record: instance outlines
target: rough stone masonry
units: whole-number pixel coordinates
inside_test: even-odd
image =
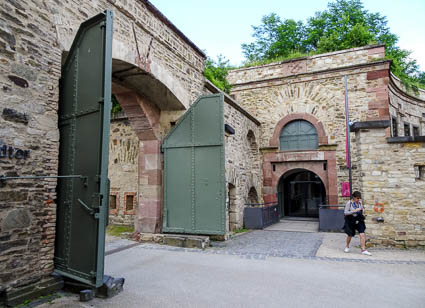
[[[115,0],[83,1],[49,1],[27,0],[19,1],[9,0],[0,2],[0,89],[2,93],[0,103],[0,176],[33,176],[38,175],[53,176],[57,175],[59,143],[58,118],[59,82],[61,66],[78,28],[83,21],[108,9],[114,12],[113,68],[117,71],[125,64],[136,72],[144,72],[152,86],[143,93],[132,93],[133,97],[143,95],[152,99],[153,93],[146,93],[151,89],[164,91],[156,93],[159,105],[166,96],[172,100],[169,106],[164,103],[160,106],[164,113],[159,112],[158,121],[164,123],[175,113],[181,114],[202,91],[204,83],[203,70],[205,55],[147,1],[119,1]],[[36,285],[42,285],[53,270],[56,217],[56,179],[20,180],[0,182],[0,301],[10,302],[16,291],[23,290],[29,294],[36,289]],[[134,101],[125,114],[130,117],[141,110],[143,104],[151,106],[156,104]],[[122,89],[132,84],[121,75],[113,80]],[[137,182],[138,190],[143,190],[145,183]],[[137,150],[132,154],[131,161],[138,159]],[[136,150],[142,145],[137,140]],[[157,125],[148,121],[149,127]],[[144,199],[133,197],[134,201]],[[140,213],[144,218],[148,213]],[[159,156],[159,147],[155,155]],[[132,188],[131,192],[138,191]]]
[[[229,75],[232,91],[238,102],[261,122],[260,150],[262,154],[264,201],[277,201],[279,180],[287,174],[300,169],[309,170],[318,176],[326,187],[327,204],[344,204],[348,198],[342,195],[342,182],[348,182],[345,143],[344,77],[347,76],[350,121],[354,122],[350,136],[351,140],[353,175],[353,189],[362,191],[366,207],[367,221],[371,243],[400,246],[424,246],[425,226],[424,188],[425,138],[425,93],[422,89],[415,93],[407,89],[390,71],[390,62],[384,59],[385,53],[384,45],[376,45],[340,51],[260,66],[232,70]],[[279,136],[287,124],[299,120],[307,121],[315,127],[318,135],[318,146],[316,150],[303,151],[299,150],[288,151],[280,149]]]
[[[345,165],[344,76],[347,76],[351,121],[361,124],[354,127],[351,135],[354,173],[354,188],[362,191],[368,214],[368,226],[373,243],[401,246],[425,246],[425,217],[424,183],[425,179],[424,143],[425,125],[425,92],[411,93],[389,72],[390,62],[384,59],[384,45],[358,48],[234,71],[229,76],[235,101],[227,98],[225,122],[235,128],[236,136],[226,136],[226,173],[228,204],[228,231],[242,227],[244,203],[275,202],[279,179],[287,173],[302,168],[315,173],[325,185],[328,204],[344,203],[348,198],[341,196],[341,184],[349,178]],[[33,0],[8,0],[0,2],[0,175],[9,176],[57,175],[59,145],[58,120],[59,81],[62,64],[80,23],[108,8],[114,12],[113,71],[113,91],[124,110],[129,123],[123,125],[118,121],[112,124],[110,165],[112,178],[129,177],[115,186],[119,203],[126,200],[125,207],[116,205],[124,214],[123,222],[131,218],[131,200],[133,204],[136,231],[160,232],[162,213],[162,157],[160,151],[161,140],[198,96],[212,90],[206,89],[203,71],[206,55],[146,0],[43,1]],[[0,182],[0,302],[8,301],[19,293],[36,294],[42,285],[46,289],[56,283],[48,278],[53,269],[56,216],[56,179],[22,180]],[[318,148],[311,151],[280,151],[279,139],[281,131],[287,124],[300,119],[307,121],[318,131]],[[128,170],[127,174],[118,174],[117,169]],[[117,148],[127,148],[123,154]]]

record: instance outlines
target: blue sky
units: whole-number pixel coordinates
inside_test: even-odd
[[[207,55],[215,59],[217,55],[222,54],[234,65],[240,65],[244,58],[240,47],[242,43],[248,43],[252,41],[252,25],[260,25],[262,16],[275,12],[283,19],[292,19],[305,21],[309,17],[313,16],[315,12],[326,10],[329,0],[261,0],[150,0],[163,14],[193,42],[201,49],[206,51]],[[399,47],[413,51],[411,57],[417,61],[423,71],[425,71],[425,0],[363,0],[364,7],[370,12],[386,15],[391,32],[399,36]]]

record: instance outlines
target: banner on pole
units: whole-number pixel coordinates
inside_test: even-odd
[[[350,197],[350,187],[349,182],[342,182],[341,185],[341,195],[344,197]]]

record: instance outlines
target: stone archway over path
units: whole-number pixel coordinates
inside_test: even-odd
[[[81,5],[83,1],[77,1],[70,3],[59,3],[52,15],[58,49],[62,52],[68,50],[78,27],[86,18],[106,9],[112,10],[114,17],[112,51],[112,70],[113,92],[124,111],[139,140],[138,185],[139,195],[136,210],[136,232],[159,232],[162,203],[162,171],[160,147],[160,141],[169,126],[163,126],[175,121],[176,117],[172,116],[170,121],[165,120],[161,125],[162,115],[167,114],[164,118],[188,109],[191,103],[202,93],[204,85],[203,69],[206,55],[147,0],[128,1],[120,0],[113,1],[103,0],[92,6]]]
[[[146,97],[152,95],[152,88],[145,86],[141,86],[137,91],[113,82],[112,91],[123,109],[129,120],[131,126],[135,132],[139,140],[138,171],[138,205],[135,210],[135,230],[138,232],[156,233],[160,231],[162,212],[162,171],[160,145],[161,145],[160,126],[160,115],[161,111],[160,107],[167,107],[165,103],[156,104]],[[165,85],[161,85],[157,80],[153,87],[163,88]],[[168,108],[177,108],[170,103]],[[135,84],[129,83],[130,88]],[[124,80],[121,80],[121,84],[125,84]],[[149,81],[150,85],[155,81]]]

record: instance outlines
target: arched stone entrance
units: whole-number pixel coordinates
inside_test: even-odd
[[[162,203],[163,199],[162,190],[162,156],[160,148],[162,139],[166,129],[161,126],[161,119],[164,118],[163,111],[167,112],[168,116],[179,115],[186,109],[186,101],[182,101],[178,91],[174,91],[156,75],[151,72],[151,61],[139,66],[114,58],[112,73],[112,91],[127,117],[130,124],[139,140],[138,155],[138,189],[137,202],[134,210],[135,216],[135,231],[145,233],[157,233],[161,231]]]
[[[103,5],[88,7],[81,11],[77,1],[71,5],[64,5],[54,17],[59,49],[65,53],[70,47],[79,24],[89,15],[94,15],[98,10],[111,9],[114,13],[114,30],[112,48],[112,73],[112,86],[112,92],[121,106],[131,126],[138,138],[138,189],[134,210],[136,216],[135,228],[136,232],[160,232],[162,212],[162,155],[160,150],[161,140],[171,127],[191,104],[203,91],[204,82],[203,71],[206,55],[152,5],[148,2],[108,1]]]
[[[333,149],[334,145],[328,146],[328,137],[325,132],[323,124],[312,115],[304,113],[295,113],[286,116],[276,124],[273,136],[270,140],[270,146],[263,155],[263,164],[264,202],[277,202],[279,195],[279,182],[284,174],[290,171],[297,169],[307,170],[318,176],[324,185],[326,193],[325,192],[326,199],[324,203],[333,205],[338,204],[337,187],[337,176],[336,151]],[[288,150],[280,148],[280,136],[283,128],[287,124],[298,120],[307,121],[314,126],[317,132],[317,149],[292,149]]]
[[[306,169],[293,169],[282,175],[278,183],[278,200],[280,217],[288,216],[291,217],[318,217],[318,205],[326,203],[326,189],[324,184],[318,175]]]

